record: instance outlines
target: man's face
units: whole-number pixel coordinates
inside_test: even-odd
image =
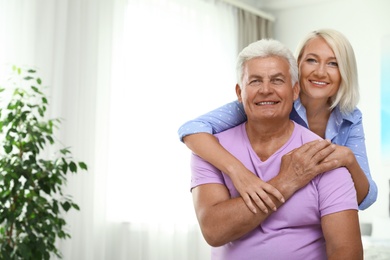
[[[244,65],[242,84],[241,89],[237,84],[236,91],[239,100],[243,103],[245,111],[248,117],[248,121],[252,120],[256,121],[260,120],[279,119],[284,119],[288,118],[292,108],[293,101],[298,97],[299,91],[298,83],[293,88],[289,68],[289,62],[283,58],[275,56],[260,58],[255,58],[247,61]]]

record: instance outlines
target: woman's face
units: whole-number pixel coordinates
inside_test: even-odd
[[[333,51],[323,38],[317,37],[310,40],[305,47],[301,58],[299,61],[299,71],[300,79],[299,79],[301,90],[301,99],[323,99],[327,101],[338,92],[341,81],[341,77],[336,58]]]

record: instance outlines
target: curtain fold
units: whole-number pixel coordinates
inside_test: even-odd
[[[238,22],[238,45],[237,54],[244,48],[251,43],[258,40],[265,38],[273,38],[273,22],[264,18],[258,16],[244,10],[237,10]]]

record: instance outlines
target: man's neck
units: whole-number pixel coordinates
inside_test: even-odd
[[[246,131],[250,142],[252,147],[261,160],[264,161],[266,160],[279,149],[289,140],[294,129],[294,123],[290,120],[285,120],[279,124],[276,124],[274,120],[271,124],[271,122],[246,122]]]

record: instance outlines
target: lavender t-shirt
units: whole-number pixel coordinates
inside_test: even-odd
[[[212,247],[211,251],[213,260],[276,259],[306,259],[327,259],[326,254],[325,242],[321,228],[321,216],[349,209],[358,209],[356,193],[352,179],[346,168],[338,168],[338,169],[321,174],[315,178],[306,186],[297,192],[282,206],[255,229],[239,239],[219,247]],[[321,138],[309,130],[295,123],[295,127],[292,136],[287,142],[266,161],[262,162],[252,148],[245,129],[245,123],[215,135],[222,145],[248,168],[263,180],[267,181],[277,175],[280,169],[281,159],[283,155],[303,144]],[[213,166],[199,157],[193,154],[191,162],[192,175],[191,182],[191,188],[208,183],[218,183],[226,185],[232,197],[238,197],[239,193],[234,187],[230,178]]]

